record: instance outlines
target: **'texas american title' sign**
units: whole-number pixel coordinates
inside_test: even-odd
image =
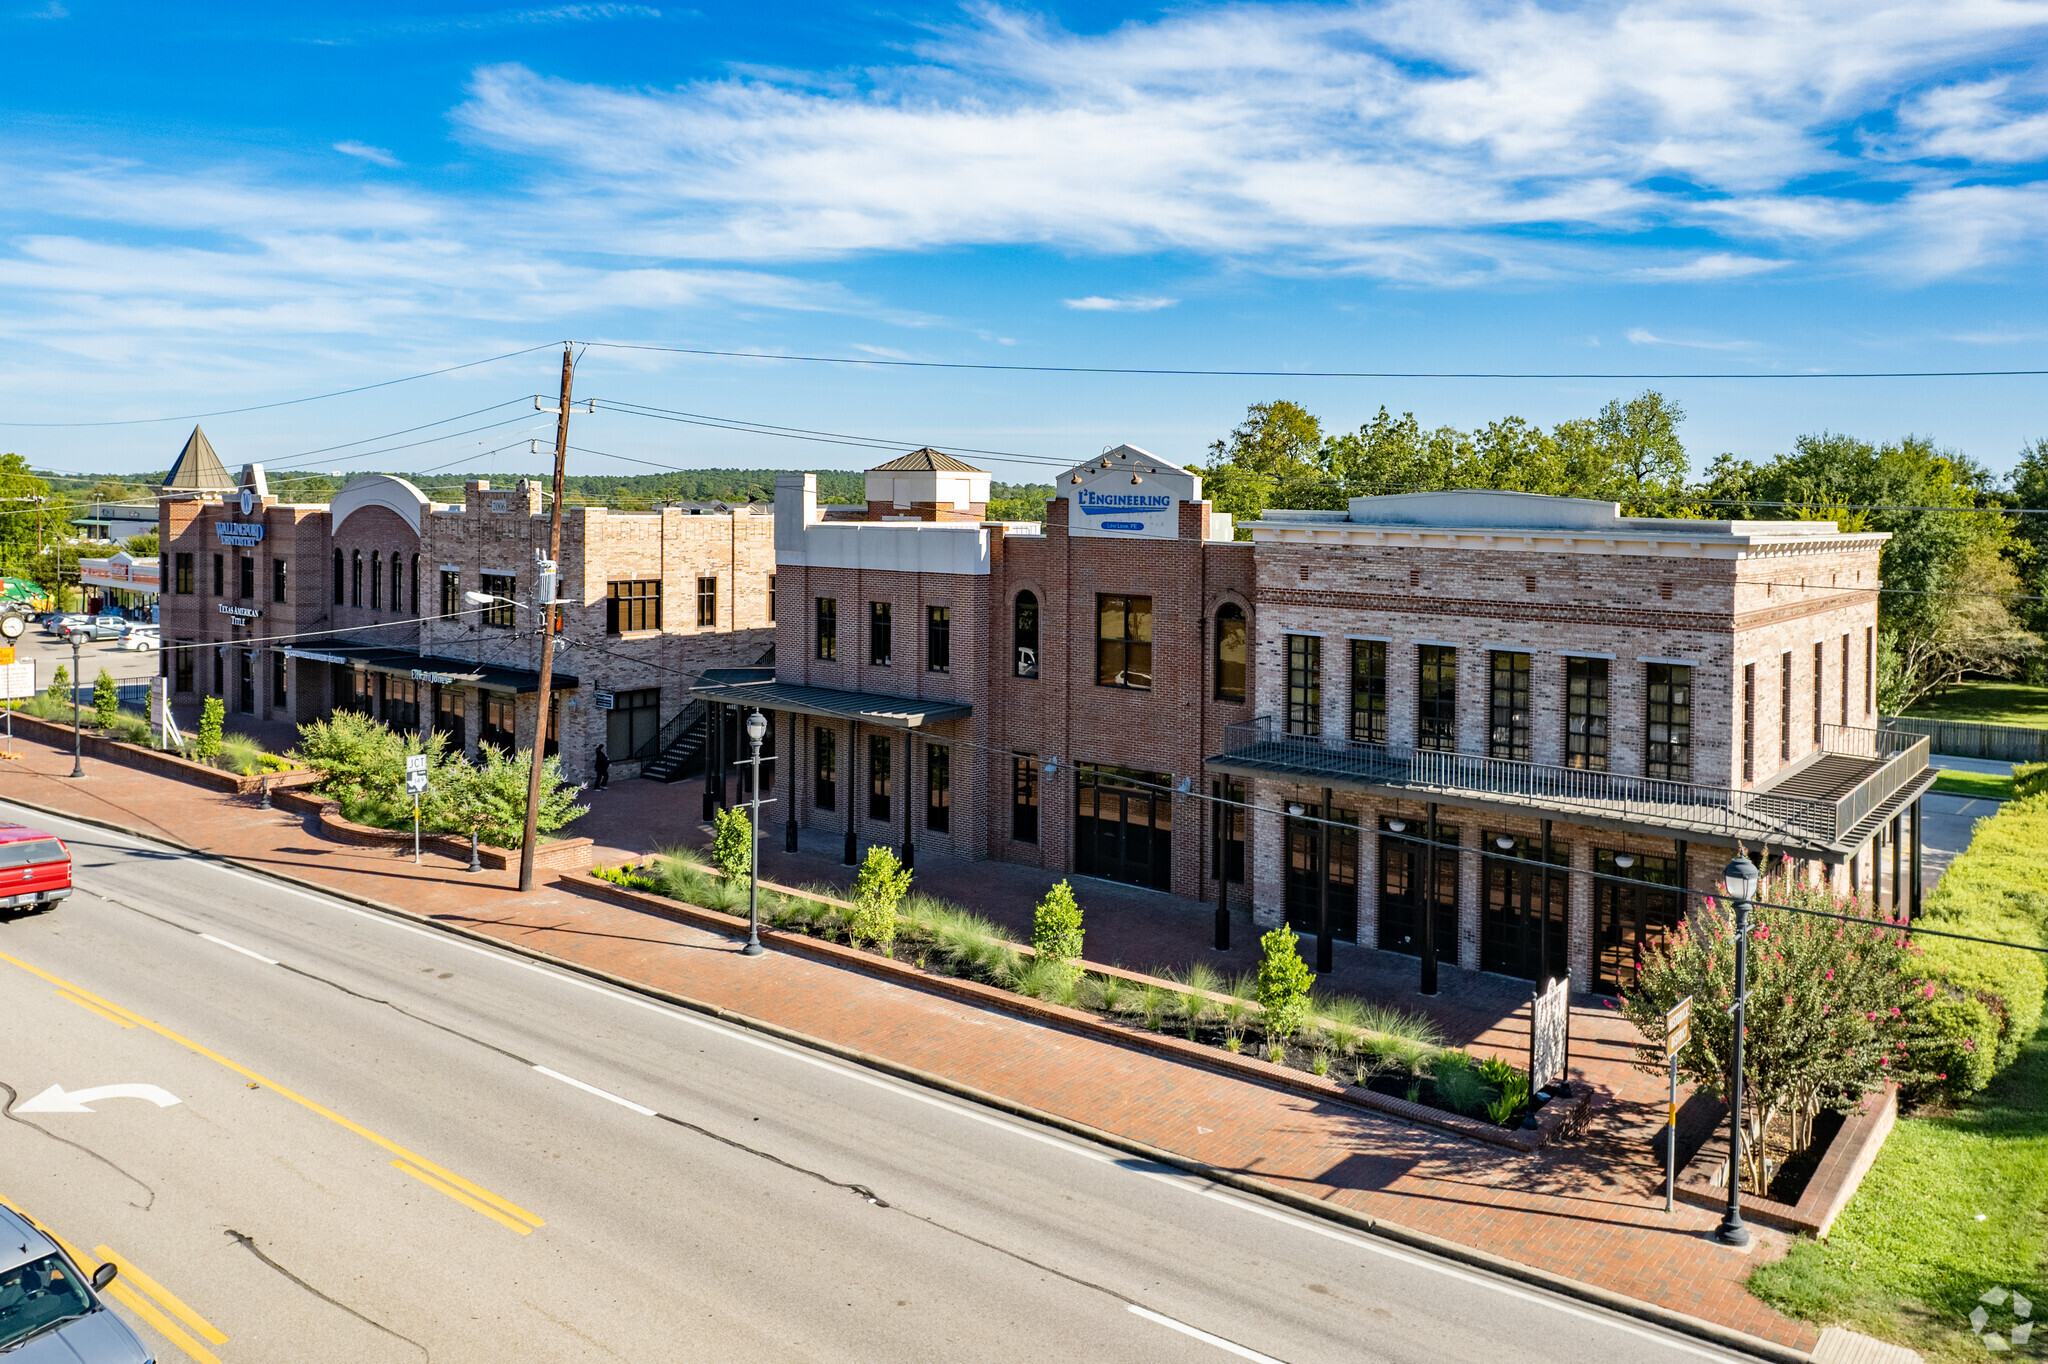
[[[1201,499],[1201,479],[1136,447],[1124,445],[1070,471],[1059,484],[1061,493],[1069,502],[1068,533],[1077,537],[1177,539],[1180,502]]]

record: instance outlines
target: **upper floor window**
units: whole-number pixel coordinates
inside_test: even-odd
[[[1491,699],[1491,719],[1488,756],[1515,761],[1531,761],[1530,716],[1530,654],[1497,651],[1492,654]]]
[[[194,590],[193,555],[188,552],[180,552],[174,555],[174,591],[179,594],[191,595]]]
[[[363,558],[360,550],[352,550],[350,562],[350,597],[349,604],[353,607],[362,607],[363,570]]]
[[[440,571],[440,598],[439,613],[442,618],[454,618],[459,612],[461,603],[459,582],[461,577],[457,571],[444,569]]]
[[[609,634],[660,629],[661,623],[661,582],[657,580],[635,580],[607,583],[606,630]]]
[[[888,602],[870,602],[870,666],[886,667],[891,665],[892,651],[892,604]]]
[[[389,599],[390,609],[394,612],[402,611],[403,582],[402,557],[400,553],[394,551],[390,556],[390,594]]]
[[[1608,659],[1588,657],[1567,657],[1566,662],[1566,707],[1565,766],[1606,771],[1608,764]]]
[[[1098,685],[1150,690],[1153,682],[1152,657],[1152,600],[1149,596],[1105,595],[1098,596],[1098,634],[1097,645]]]
[[[1389,742],[1387,712],[1386,679],[1387,645],[1380,641],[1354,640],[1351,644],[1352,679],[1351,692],[1351,741],[1383,745]]]
[[[344,560],[343,551],[338,548],[333,551],[332,600],[334,605],[342,605],[344,601]]]
[[[718,601],[718,581],[716,577],[701,577],[697,577],[697,626],[702,627],[715,627],[717,623]]]
[[[1438,645],[1420,645],[1418,656],[1418,718],[1417,747],[1427,749],[1456,750],[1456,665],[1457,651],[1454,647]]]
[[[836,598],[820,597],[815,602],[816,636],[816,656],[819,660],[828,661],[836,660],[837,649]]]
[[[1214,700],[1241,703],[1246,696],[1247,624],[1243,608],[1235,603],[1226,603],[1218,609],[1215,621]]]
[[[771,573],[767,575],[767,621],[772,624],[776,621],[777,601],[776,597],[777,585],[777,574]]]
[[[238,571],[238,600],[246,601],[256,597],[256,566],[254,553],[244,553],[239,556]]]
[[[950,673],[950,608],[946,606],[927,606],[927,670],[936,673]]]
[[[1035,594],[1029,591],[1021,591],[1015,597],[1013,621],[1013,672],[1016,677],[1033,678],[1039,677],[1039,604]]]
[[[272,559],[272,602],[277,603],[286,603],[288,599],[288,560],[281,558]]]
[[[373,552],[370,556],[370,571],[369,604],[373,611],[379,609],[382,603],[382,587],[383,559],[380,554]]]
[[[480,620],[483,625],[498,628],[513,628],[516,622],[516,608],[514,602],[516,587],[516,575],[481,574],[481,591],[494,599],[483,607]]]
[[[1285,727],[1287,733],[1311,736],[1320,735],[1321,721],[1320,659],[1321,639],[1314,635],[1285,635],[1286,653],[1286,702]]]
[[[1690,749],[1691,729],[1690,692],[1691,666],[1653,663],[1647,665],[1646,746],[1645,776],[1685,782],[1691,780]]]
[[[217,598],[225,596],[224,557],[222,553],[214,553],[212,557],[212,595]]]
[[[414,616],[419,616],[420,588],[420,557],[417,552],[411,555],[408,591],[409,611]]]

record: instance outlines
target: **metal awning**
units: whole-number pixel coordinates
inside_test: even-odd
[[[973,709],[967,704],[785,683],[777,680],[773,668],[708,670],[690,690],[693,696],[732,705],[907,729],[969,717]]]
[[[474,685],[489,689],[527,693],[538,692],[538,671],[416,653],[391,646],[344,640],[322,640],[316,645],[286,645],[279,650],[287,657],[352,667],[447,685]],[[551,677],[552,691],[576,690],[579,685],[577,677],[557,672]]]

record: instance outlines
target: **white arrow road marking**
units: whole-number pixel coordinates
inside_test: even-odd
[[[54,1085],[32,1098],[15,1106],[14,1113],[89,1113],[95,1111],[87,1105],[97,1100],[116,1098],[132,1098],[148,1100],[160,1109],[181,1103],[180,1099],[158,1086],[140,1083],[99,1086],[66,1092],[61,1085]]]

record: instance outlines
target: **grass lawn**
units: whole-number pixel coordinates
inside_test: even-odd
[[[1942,770],[1933,789],[1937,791],[1999,799],[2012,799],[2014,794],[2013,778],[2009,775],[1950,770]]]
[[[2004,681],[1966,681],[1950,688],[1939,697],[1925,701],[1907,713],[1910,718],[2040,728],[2048,728],[2048,688]]]
[[[1825,1243],[1802,1238],[1783,1261],[1757,1267],[1748,1283],[1753,1293],[1784,1312],[1820,1323],[1838,1323],[1915,1348],[1931,1358],[1983,1360],[1989,1352],[1971,1333],[1966,1319],[1983,1292],[1994,1287],[2017,1289],[2035,1303],[2048,1305],[2048,1070],[2048,1025],[2044,1025],[2018,1059],[1975,1100],[1947,1115],[1903,1117]],[[2040,1358],[2048,1328],[2037,1327],[2039,1337],[2007,1357]],[[2013,1325],[2009,1310],[2000,1310],[1992,1322]]]

